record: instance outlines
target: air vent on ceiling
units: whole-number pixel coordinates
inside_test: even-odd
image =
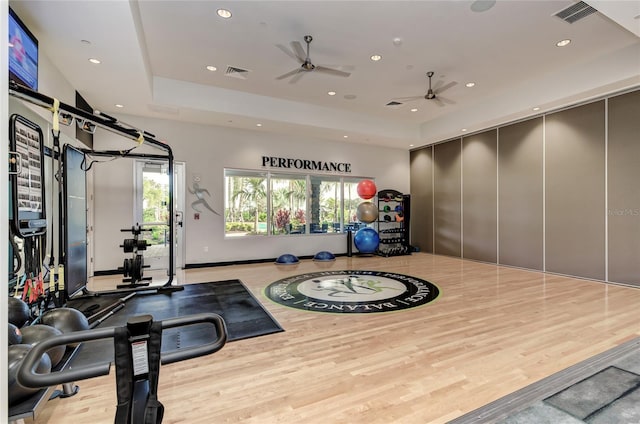
[[[580,1],[558,12],[553,16],[555,16],[569,23],[573,23],[590,15],[598,11],[597,10],[583,1]]]
[[[247,79],[247,76],[250,71],[245,69],[239,68],[238,67],[228,66],[225,72],[225,75],[231,77],[241,79]]]
[[[388,107],[397,108],[403,105],[404,104],[399,102],[393,101],[391,101],[385,105]]]

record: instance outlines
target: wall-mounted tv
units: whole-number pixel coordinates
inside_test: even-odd
[[[9,7],[9,32],[8,36],[9,40],[9,79],[26,86],[34,90],[38,90],[38,41],[25,25],[18,17],[13,10]]]

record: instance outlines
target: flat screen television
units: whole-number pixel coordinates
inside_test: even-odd
[[[38,41],[10,7],[8,21],[9,32],[8,36],[9,42],[9,79],[28,87],[37,91],[38,87]]]

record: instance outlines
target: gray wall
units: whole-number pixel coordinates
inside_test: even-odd
[[[543,117],[533,119],[499,128],[498,166],[499,182],[498,198],[499,208],[499,263],[524,268],[543,270],[543,150]]]
[[[608,105],[608,259],[609,280],[640,285],[640,90],[632,93],[611,98]]]
[[[410,177],[411,211],[412,222],[411,229],[411,244],[427,252],[433,252],[433,170],[433,147],[410,152]],[[419,221],[414,225],[415,220]]]
[[[496,262],[497,258],[497,130],[492,130],[463,138],[462,163],[462,172],[463,178],[462,191],[463,217],[462,221],[463,247],[463,257],[488,262]]]
[[[640,188],[640,90],[591,102],[475,134],[411,151],[411,192],[416,203],[412,208],[412,242],[428,252],[586,278],[640,286]],[[429,211],[429,200],[433,198],[433,217]]]
[[[575,275],[602,280],[605,276],[604,234],[605,230],[605,175],[604,171],[605,165],[605,101],[593,103],[551,114],[546,117],[545,142],[546,203],[545,208],[545,258],[547,271],[571,275]]]
[[[435,235],[434,248],[434,253],[453,256],[460,256],[461,250],[461,139],[434,146],[434,231]],[[412,220],[412,225],[429,225],[424,220],[418,219],[413,215]]]

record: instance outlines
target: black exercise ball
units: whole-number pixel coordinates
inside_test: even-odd
[[[20,299],[10,296],[8,299],[8,319],[10,323],[15,325],[19,328],[29,321],[31,317],[29,306],[24,302]]]
[[[40,321],[42,324],[54,327],[64,333],[68,333],[90,329],[88,320],[79,310],[71,308],[61,307],[63,308],[58,308],[47,311],[41,316]],[[74,347],[80,343],[74,343],[67,346]]]
[[[9,322],[8,327],[8,345],[20,344],[22,339],[22,334],[19,328],[15,325]]]
[[[8,361],[8,402],[10,406],[18,404],[31,396],[41,389],[36,388],[28,388],[21,385],[17,380],[17,373],[24,359],[32,346],[23,344],[17,344],[8,347],[7,355]],[[36,369],[36,373],[44,374],[50,372],[51,368],[51,361],[48,355],[44,353]]]
[[[38,324],[36,325],[29,326],[22,328],[22,344],[33,345],[39,342],[54,336],[58,336],[63,334],[61,331],[54,327],[47,325]],[[63,345],[51,347],[47,352],[51,360],[52,367],[54,367],[60,362],[67,348]]]

